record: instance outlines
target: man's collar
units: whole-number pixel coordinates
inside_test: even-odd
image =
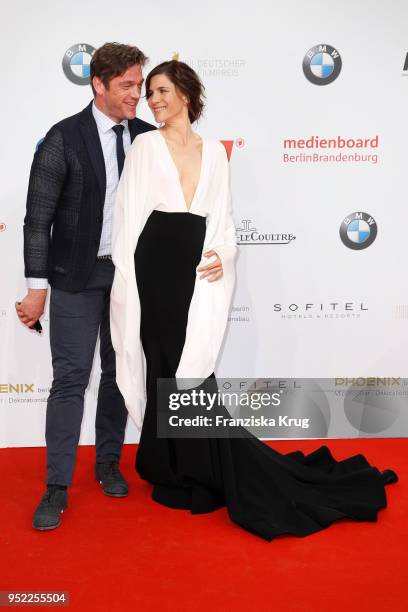
[[[94,101],[92,104],[92,112],[99,131],[105,133],[117,124],[109,117],[99,109],[98,109]],[[120,124],[125,126],[125,128],[128,128],[128,120],[124,119]]]

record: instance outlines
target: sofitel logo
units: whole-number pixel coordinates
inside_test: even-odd
[[[284,245],[289,244],[296,238],[293,234],[265,233],[258,232],[257,228],[252,225],[252,220],[248,219],[244,219],[240,222],[243,226],[236,228],[237,242],[242,245]]]
[[[292,319],[340,319],[360,318],[362,313],[369,310],[364,303],[344,302],[311,303],[291,303],[287,304],[277,303],[273,304],[273,311],[280,314],[281,318]]]

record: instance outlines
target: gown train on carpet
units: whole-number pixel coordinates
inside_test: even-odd
[[[378,511],[386,506],[385,488],[379,470],[371,465],[363,455],[359,454],[340,461],[334,459],[328,447],[322,446],[307,456],[298,451],[284,455],[265,444],[243,429],[241,438],[161,438],[157,436],[157,378],[174,378],[184,345],[189,307],[196,280],[196,268],[201,258],[206,229],[206,217],[186,212],[165,212],[156,210],[151,213],[139,238],[135,254],[135,269],[141,309],[141,337],[147,368],[147,404],[135,466],[141,477],[153,484],[153,499],[170,507],[189,510],[193,513],[204,513],[226,506],[231,519],[245,529],[269,541],[274,537],[283,534],[305,536],[323,529],[335,521],[344,518],[360,521],[376,521]],[[205,279],[196,282],[209,282]]]

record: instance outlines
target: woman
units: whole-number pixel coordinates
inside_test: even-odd
[[[386,506],[384,485],[398,479],[391,469],[381,473],[360,454],[338,463],[325,445],[305,457],[300,451],[282,455],[242,429],[242,438],[217,438],[171,439],[157,436],[157,378],[172,378],[182,388],[183,380],[215,381],[213,372],[225,329],[234,282],[235,232],[230,206],[229,173],[226,151],[218,141],[198,137],[191,127],[203,110],[203,87],[197,74],[183,62],[171,61],[158,65],[148,76],[146,82],[148,104],[161,128],[138,136],[128,153],[117,196],[113,240],[113,257],[116,269],[111,298],[112,339],[117,355],[117,381],[129,411],[142,431],[135,466],[141,476],[153,484],[153,499],[170,507],[188,509],[194,513],[209,512],[226,504],[231,519],[246,529],[268,540],[285,532],[303,536],[317,531],[342,518],[376,521],[378,510]],[[144,392],[142,346],[146,360],[147,405],[143,421]]]

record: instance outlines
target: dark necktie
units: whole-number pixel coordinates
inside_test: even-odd
[[[116,135],[116,150],[118,169],[118,174],[120,179],[120,177],[123,169],[125,157],[123,142],[123,137],[124,125],[119,124],[112,127],[112,128]]]

